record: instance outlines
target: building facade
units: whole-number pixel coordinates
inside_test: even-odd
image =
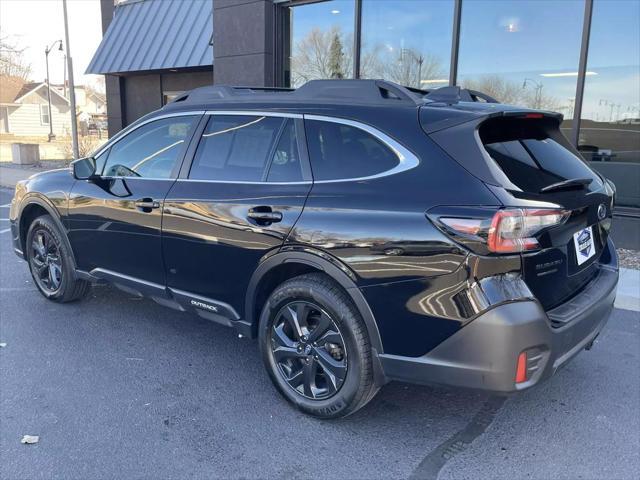
[[[85,73],[105,74],[105,81],[109,135],[114,134],[143,115],[159,108],[184,91],[212,83],[213,62],[212,37],[212,0],[101,0],[103,39]]]
[[[593,166],[617,184],[620,204],[640,206],[640,2],[624,0],[331,0],[191,0],[180,2],[153,0],[126,0],[118,9],[141,3],[159,9],[161,4],[176,3],[183,9],[194,9],[208,4],[212,11],[212,34],[191,29],[189,40],[212,41],[215,58],[215,83],[242,85],[295,87],[315,78],[383,78],[414,87],[429,89],[455,84],[481,90],[503,102],[562,112],[565,118],[563,131]],[[140,105],[140,95],[129,93],[119,96],[120,105],[133,112],[119,127],[152,105]],[[158,107],[165,81],[150,78]],[[175,87],[176,91],[187,90],[186,78]],[[197,79],[194,84],[210,82],[210,77]],[[144,92],[152,87],[146,83]]]

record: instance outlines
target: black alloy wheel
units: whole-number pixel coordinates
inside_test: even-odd
[[[276,315],[271,328],[271,353],[280,374],[287,384],[300,395],[312,400],[324,400],[332,397],[339,391],[345,380],[348,369],[347,353],[344,339],[336,323],[326,311],[312,302],[296,300],[284,305]]]
[[[62,259],[60,249],[56,241],[48,230],[41,228],[34,232],[30,246],[31,250],[29,257],[35,280],[41,289],[51,294],[57,293],[60,289],[62,284],[64,272]]]
[[[70,302],[82,298],[90,288],[90,284],[85,280],[78,278],[76,267],[73,255],[64,232],[50,215],[43,215],[34,219],[30,224],[25,241],[24,253],[34,282],[38,289],[47,299],[60,303]]]

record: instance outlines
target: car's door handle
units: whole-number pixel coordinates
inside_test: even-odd
[[[148,214],[152,209],[160,208],[160,202],[154,200],[150,198],[144,198],[135,202],[135,206],[139,209]]]
[[[265,206],[258,207],[250,208],[247,214],[248,218],[253,220],[260,224],[267,224],[279,222],[281,221],[283,217],[281,212],[271,210],[271,207]]]

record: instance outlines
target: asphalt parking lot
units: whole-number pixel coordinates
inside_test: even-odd
[[[367,407],[345,420],[322,422],[300,415],[278,396],[263,370],[255,341],[237,338],[232,330],[158,306],[108,287],[95,287],[85,301],[64,305],[51,304],[38,294],[25,264],[13,254],[7,229],[9,190],[0,190],[0,341],[7,345],[0,349],[0,479],[49,478],[429,478],[452,479],[500,478],[636,479],[640,468],[640,313],[617,309],[593,349],[583,353],[545,384],[506,400],[482,394],[394,383],[386,386]],[[40,443],[25,446],[19,442],[24,434],[40,435]]]

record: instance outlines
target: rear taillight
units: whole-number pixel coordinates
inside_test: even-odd
[[[519,209],[510,209],[497,211],[493,218],[487,241],[489,250],[498,253],[509,253],[537,249],[539,245],[535,235],[544,229],[564,223],[569,216],[568,212],[561,210]]]
[[[463,237],[468,240],[478,240],[485,244],[488,251],[496,253],[516,253],[540,248],[536,235],[547,228],[563,224],[569,218],[570,212],[563,210],[551,209],[511,208],[496,211],[492,217],[476,218],[469,218],[438,216],[437,221],[447,230],[455,235]]]

